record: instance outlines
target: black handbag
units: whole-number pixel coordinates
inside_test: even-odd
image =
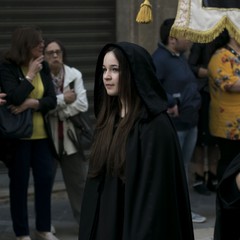
[[[26,138],[31,137],[33,129],[32,116],[32,110],[28,109],[18,114],[12,114],[8,106],[9,105],[2,105],[4,106],[0,106],[0,138],[8,138],[15,139]]]
[[[91,147],[93,136],[93,129],[90,118],[89,117],[87,112],[81,112],[76,115],[71,117],[69,117],[69,119],[73,124],[75,130],[76,136],[76,138],[74,135],[71,129],[68,129],[67,132],[69,137],[72,141],[78,150],[79,149],[83,150],[87,150]]]
[[[67,133],[71,141],[72,141],[76,148],[82,152],[85,150],[88,150],[91,146],[93,138],[93,126],[90,118],[89,117],[88,112],[79,112],[79,113],[73,116],[69,117],[69,119],[72,123],[74,127],[76,135],[76,138],[73,132],[70,128],[67,131]],[[74,82],[71,82],[70,84],[70,88],[73,89],[74,87]]]

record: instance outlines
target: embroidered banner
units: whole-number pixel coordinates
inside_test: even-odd
[[[240,1],[238,0],[203,0],[202,3],[202,4],[204,7],[208,7],[225,8],[240,8]]]
[[[185,37],[190,40],[194,42],[205,43],[209,42],[213,40],[226,28],[231,36],[233,36],[240,44],[240,0],[179,0],[176,18],[170,34],[174,37]]]

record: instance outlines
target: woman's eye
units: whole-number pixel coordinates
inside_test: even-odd
[[[119,68],[113,68],[112,71],[114,72],[118,72],[119,70]]]
[[[116,73],[119,72],[119,68],[117,67],[113,67],[108,69],[104,67],[103,66],[102,70],[103,73],[107,72],[108,70],[110,74],[110,72]]]

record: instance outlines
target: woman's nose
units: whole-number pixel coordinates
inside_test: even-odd
[[[110,79],[111,78],[110,71],[106,70],[104,73],[104,78],[106,79]]]

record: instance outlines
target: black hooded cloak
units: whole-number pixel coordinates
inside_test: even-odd
[[[231,162],[228,167],[225,171],[221,180],[218,185],[217,191],[216,208],[216,221],[214,235],[214,240],[239,240],[240,238],[239,220],[240,212],[240,192],[237,187],[236,180],[236,176],[240,171],[240,154],[238,154]]]
[[[126,182],[123,183],[118,177],[106,176],[101,176],[94,178],[88,178],[86,183],[81,213],[79,235],[79,240],[99,239],[103,240],[157,240],[161,239],[168,240],[194,240],[193,232],[190,205],[187,185],[180,148],[175,129],[171,121],[166,112],[167,106],[166,95],[155,74],[155,69],[151,57],[147,51],[141,47],[132,43],[123,42],[115,44],[107,44],[101,51],[97,62],[95,78],[94,100],[95,114],[97,116],[100,108],[101,98],[104,88],[102,78],[102,66],[104,54],[106,50],[110,45],[118,48],[125,54],[130,64],[132,73],[132,79],[144,104],[143,109],[143,113],[136,122],[128,137],[128,141],[126,147],[126,168],[125,170]]]

